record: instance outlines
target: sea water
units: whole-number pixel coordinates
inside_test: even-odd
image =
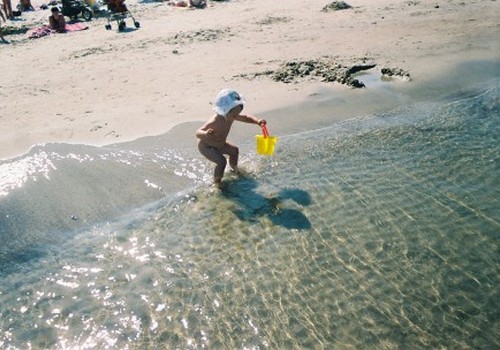
[[[227,174],[221,191],[209,187],[213,166],[199,156],[195,147],[166,147],[160,142],[140,142],[101,148],[79,145],[48,145],[36,147],[27,155],[0,163],[0,348],[5,349],[490,349],[500,349],[500,79],[495,79],[479,87],[434,99],[293,134],[281,135],[273,157],[257,157],[250,141],[241,145],[244,175]]]

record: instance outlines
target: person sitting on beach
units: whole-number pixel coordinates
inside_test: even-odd
[[[168,5],[179,7],[188,7],[188,1],[186,0],[171,0],[173,1],[169,1]]]
[[[35,10],[31,3],[31,0],[20,0],[19,8],[21,12],[30,11],[35,11]]]
[[[20,2],[18,6],[19,10],[23,12],[28,11],[35,11],[35,10],[31,3],[31,0],[20,0]]]
[[[193,7],[202,9],[206,7],[207,5],[206,0],[189,0],[189,3],[190,7]]]
[[[52,15],[49,18],[49,25],[51,29],[56,31],[59,33],[65,33],[66,31],[65,26],[66,28],[66,23],[64,17],[60,12],[58,7],[52,7],[51,11]]]
[[[196,131],[196,137],[199,139],[198,144],[198,148],[201,154],[209,160],[216,163],[214,174],[214,184],[219,185],[223,177],[227,162],[225,155],[229,155],[229,164],[234,171],[238,171],[238,162],[239,150],[237,146],[227,142],[227,137],[230,131],[232,125],[235,120],[243,122],[261,125],[266,125],[265,119],[259,119],[251,115],[241,115],[245,102],[243,98],[234,90],[224,89],[218,93],[213,110],[217,113],[210,118],[207,122]]]
[[[120,13],[127,12],[128,10],[125,4],[124,5],[125,0],[107,0],[106,3],[108,10],[114,13]]]

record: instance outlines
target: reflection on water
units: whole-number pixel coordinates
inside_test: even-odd
[[[248,159],[249,176],[228,175],[223,191],[206,190],[203,177],[211,172],[183,160],[172,168],[191,180],[191,189],[181,195],[175,195],[114,222],[104,222],[47,248],[43,254],[0,275],[0,347],[8,349],[127,349],[182,348],[272,349],[333,348],[376,349],[499,348],[498,328],[500,216],[499,101],[498,84],[488,91],[444,104],[425,104],[280,139],[280,147],[272,158]],[[142,168],[134,161],[139,173],[155,167]],[[161,182],[148,176],[152,184]]]

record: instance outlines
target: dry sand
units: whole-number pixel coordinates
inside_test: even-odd
[[[187,122],[204,122],[212,113],[210,103],[220,88],[232,87],[244,94],[248,102],[246,111],[266,118],[273,129],[274,115],[264,112],[302,102],[313,101],[318,94],[333,96],[353,93],[350,87],[309,78],[290,85],[274,81],[267,75],[253,75],[278,68],[285,61],[318,59],[326,55],[345,65],[366,61],[377,64],[377,70],[383,67],[400,67],[410,72],[412,80],[404,84],[421,84],[449,66],[467,60],[500,58],[500,1],[490,0],[353,0],[347,1],[353,8],[341,11],[323,12],[322,8],[332,2],[325,0],[288,0],[284,1],[250,0],[210,1],[206,9],[184,9],[171,6],[164,2],[138,2],[127,0],[129,8],[141,24],[141,29],[118,32],[116,26],[110,31],[105,30],[106,19],[102,17],[91,21],[89,30],[28,40],[26,33],[6,36],[10,43],[0,45],[1,69],[0,98],[0,159],[14,157],[27,151],[35,144],[51,142],[85,143],[101,145],[131,140],[142,136],[163,134],[176,125]],[[20,27],[35,27],[47,22],[50,10],[40,10],[41,1],[33,1],[37,11],[23,14],[20,20],[6,24]],[[355,98],[361,99],[368,89],[356,91]],[[373,101],[363,112],[377,108],[377,101]]]

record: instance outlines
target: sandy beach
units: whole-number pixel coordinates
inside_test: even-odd
[[[127,0],[128,7],[142,26],[136,30],[128,19],[129,29],[119,33],[115,24],[112,30],[105,30],[106,18],[101,16],[88,22],[88,30],[64,34],[54,34],[38,39],[28,39],[27,31],[6,35],[7,43],[1,43],[0,121],[1,125],[0,159],[12,158],[27,152],[33,145],[56,142],[102,145],[132,140],[144,136],[159,135],[182,123],[205,121],[212,113],[210,103],[220,89],[227,87],[235,88],[243,94],[248,102],[246,112],[265,117],[273,131],[281,132],[282,118],[279,122],[270,111],[300,103],[349,95],[354,104],[363,108],[338,114],[339,119],[370,112],[385,104],[379,98],[366,98],[375,88],[355,89],[337,82],[326,82],[317,77],[309,76],[287,83],[273,80],[271,74],[288,62],[327,59],[349,67],[359,64],[375,64],[374,73],[385,67],[402,69],[410,74],[410,79],[395,79],[392,83],[408,86],[422,85],[455,64],[471,60],[499,60],[500,2],[493,0],[462,1],[458,0],[431,0],[411,1],[389,0],[351,0],[347,2],[353,8],[336,11],[321,11],[331,2],[317,0],[305,2],[301,0],[274,1],[256,0],[209,1],[206,9],[192,9],[169,6],[167,2],[139,2]],[[36,11],[22,14],[17,20],[7,22],[7,28],[33,28],[47,23],[50,10],[40,10],[41,1],[34,0]]]
[[[36,9],[5,24],[6,41],[0,45],[0,349],[500,349],[498,306],[500,277],[500,142],[500,0],[347,0],[351,8],[333,11],[329,0],[245,0],[209,1],[206,9],[177,8],[165,2],[126,0],[140,27],[127,18],[127,28],[120,33],[115,22],[108,31],[103,15],[84,23],[89,29],[28,39],[32,29],[48,23],[49,9],[41,10],[42,0],[32,0]],[[220,186],[213,186],[214,164],[199,154],[195,132],[213,113],[210,103],[222,88],[235,88],[248,100],[244,111],[267,120],[270,133],[279,139],[273,156],[262,156],[255,151],[255,135],[261,131],[256,124],[234,123],[228,139],[239,147],[239,172],[227,170]]]

